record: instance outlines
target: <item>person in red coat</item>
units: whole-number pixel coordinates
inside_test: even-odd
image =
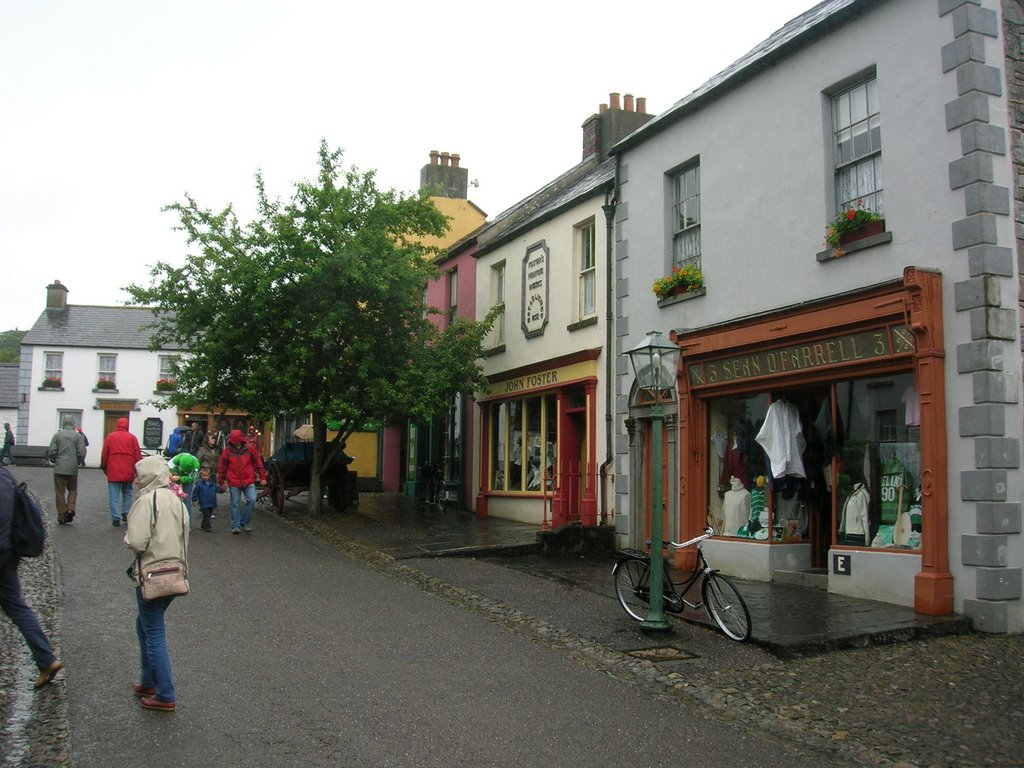
[[[251,523],[252,513],[256,498],[255,483],[258,476],[262,485],[266,483],[265,469],[259,454],[254,446],[250,444],[240,430],[236,429],[230,433],[227,445],[221,454],[218,464],[218,486],[221,491],[230,490],[231,529],[233,534],[238,534],[242,531],[251,532]],[[245,497],[245,508],[240,512],[240,501],[243,493]]]
[[[101,455],[100,467],[106,475],[108,483],[109,508],[113,527],[119,527],[126,518],[133,499],[133,484],[136,477],[135,464],[143,459],[138,439],[128,430],[129,419],[122,417],[117,420],[115,430],[105,437]]]

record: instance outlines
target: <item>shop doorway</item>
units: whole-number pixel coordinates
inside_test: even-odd
[[[105,437],[116,430],[117,421],[121,418],[129,419],[130,425],[130,416],[128,411],[124,411],[104,410],[103,436]]]

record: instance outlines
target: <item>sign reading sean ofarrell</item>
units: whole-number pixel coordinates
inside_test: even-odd
[[[524,334],[528,338],[543,334],[548,320],[548,311],[549,283],[548,276],[549,250],[543,240],[529,246],[522,263],[522,316],[521,323]]]

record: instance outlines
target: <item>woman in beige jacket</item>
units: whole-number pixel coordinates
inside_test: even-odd
[[[169,487],[170,471],[164,458],[155,456],[144,458],[136,464],[138,492],[128,515],[125,543],[138,556],[130,571],[135,584],[138,610],[136,629],[140,647],[141,669],[140,682],[133,685],[133,692],[140,697],[142,707],[162,711],[174,711],[176,701],[165,631],[164,613],[174,597],[143,600],[138,578],[139,563],[144,567],[170,560],[179,560],[185,563],[187,573],[188,513],[183,503]]]

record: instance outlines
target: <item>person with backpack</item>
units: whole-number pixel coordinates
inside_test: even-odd
[[[36,516],[41,523],[43,513],[33,498],[26,492],[19,492],[15,479],[6,468],[0,467],[0,607],[18,628],[27,643],[39,672],[33,687],[39,689],[50,683],[63,667],[62,663],[57,659],[36,615],[23,599],[18,574],[20,558],[15,549],[14,508],[18,498],[31,507],[27,512]]]
[[[178,454],[183,448],[184,437],[186,433],[190,432],[190,427],[184,426],[179,426],[174,429],[169,437],[167,445],[164,451],[165,457],[172,458]]]

